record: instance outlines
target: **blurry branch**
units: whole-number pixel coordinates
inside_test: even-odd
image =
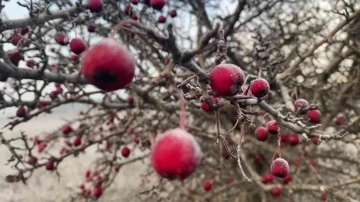
[[[345,20],[339,24],[324,38],[320,41],[315,44],[311,49],[309,49],[302,55],[298,61],[281,73],[280,73],[276,76],[276,80],[280,81],[284,79],[290,75],[301,63],[305,61],[305,59],[313,55],[316,50],[322,45],[327,42],[339,31],[345,26],[353,20],[358,16],[360,15],[360,9],[357,10]]]

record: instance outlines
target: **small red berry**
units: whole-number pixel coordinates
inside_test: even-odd
[[[268,137],[268,133],[266,128],[264,127],[259,127],[255,130],[256,138],[260,141],[266,141]]]
[[[27,60],[26,63],[27,67],[31,68],[35,66],[35,64],[36,64],[34,60],[30,59],[31,60]]]
[[[161,14],[158,18],[158,23],[165,23],[166,21],[166,17],[162,15]]]
[[[272,190],[272,195],[275,196],[280,196],[281,194],[281,188],[278,187],[274,187]]]
[[[284,184],[288,184],[292,179],[290,174],[289,174],[283,178],[283,182]]]
[[[321,121],[321,112],[318,110],[313,109],[315,110],[310,110],[307,112],[307,116],[310,122],[313,123],[320,123]]]
[[[212,106],[208,103],[207,102],[203,102],[201,105],[202,110],[209,112],[213,111],[213,110]],[[212,97],[214,96],[209,96],[211,100],[213,103],[214,104],[219,104],[219,99],[217,98]]]
[[[310,166],[314,167],[315,169],[317,167],[317,163],[314,161],[310,161]]]
[[[107,38],[91,46],[83,55],[81,63],[82,72],[88,82],[101,89],[107,91],[113,91],[124,88],[127,85],[132,82],[135,75],[135,67],[136,63],[133,57],[130,53],[124,46],[120,44],[114,39],[110,38]]]
[[[12,36],[10,42],[11,40],[11,43],[15,46],[17,46],[20,42],[22,38],[23,37],[19,34],[16,34]]]
[[[62,131],[64,135],[65,136],[67,136],[71,131],[72,133],[72,129],[70,125],[66,125],[63,129]]]
[[[61,33],[57,33],[55,36],[55,40],[59,45],[63,45],[63,46],[68,44],[69,42],[68,38],[63,34]]]
[[[270,183],[273,181],[273,175],[270,173],[268,173],[261,178],[261,182],[265,184]]]
[[[59,92],[55,90],[51,92],[50,93],[49,95],[52,100],[53,100],[58,98]]]
[[[125,15],[131,15],[133,11],[133,7],[131,5],[127,5],[126,7],[125,5],[124,11]]]
[[[19,33],[22,35],[24,35],[28,33],[29,32],[29,28],[27,27],[21,27],[23,28],[18,28],[17,31]]]
[[[76,147],[81,145],[82,144],[82,140],[81,136],[76,136],[73,142],[73,145]]]
[[[279,134],[279,137],[282,144],[289,144],[289,135],[283,134]]]
[[[205,181],[203,185],[203,189],[206,191],[207,191],[211,190],[212,186],[212,183],[209,181]]]
[[[269,84],[266,80],[262,78],[258,78],[253,81],[252,82],[250,86],[251,93],[256,97],[263,97],[269,93],[270,88]]]
[[[231,64],[220,64],[213,68],[211,72],[210,73],[209,77],[211,89],[215,92],[217,96],[231,96],[236,95],[241,89],[242,84],[243,86],[244,80],[244,74],[241,68],[235,65]]]
[[[101,0],[88,0],[87,7],[91,12],[93,12],[97,13],[102,11],[103,7],[103,1]]]
[[[276,177],[282,178],[287,177],[285,176],[289,174],[289,165],[288,163],[285,159],[281,158],[277,158],[272,162],[271,167],[271,173]]]
[[[135,99],[133,97],[129,97],[128,101],[129,105],[134,105],[135,103]]]
[[[123,147],[125,148],[122,148],[121,152],[122,156],[126,158],[130,155],[131,151],[128,147]]]
[[[19,117],[25,117],[26,115],[26,109],[22,106],[18,108],[16,112],[16,116]]]
[[[101,187],[95,187],[93,191],[93,193],[94,197],[98,198],[102,195],[102,191]]]
[[[115,165],[114,168],[114,172],[118,173],[120,169],[120,166],[119,165]]]
[[[87,26],[88,33],[89,31],[91,33],[96,31],[96,25],[94,23],[89,23]]]
[[[54,161],[50,160],[44,164],[46,165],[45,166],[46,170],[54,170],[55,166],[54,165]]]
[[[169,14],[172,18],[175,18],[177,15],[177,11],[174,9],[170,11]]]
[[[278,134],[279,129],[278,125],[275,120],[273,120],[269,121],[266,125],[266,128],[269,133],[274,135]]]
[[[131,3],[135,5],[136,5],[140,2],[137,0],[131,0]]]
[[[322,193],[321,197],[319,198],[323,201],[326,201],[327,200],[327,196],[326,193]]]
[[[19,51],[21,50],[14,50],[7,52],[7,54],[11,62],[16,66],[18,66],[18,65],[20,61],[20,60],[24,60],[24,56],[22,52]]]
[[[85,42],[80,38],[75,38],[70,41],[70,50],[74,53],[78,55],[82,53],[85,50],[86,46]]]
[[[165,0],[150,0],[150,3],[151,7],[155,9],[156,10],[161,11],[162,9],[165,5]]]
[[[158,135],[152,148],[151,155],[151,162],[152,166],[157,173],[161,176],[168,179],[184,179],[191,175],[195,171],[199,165],[201,157],[201,149],[199,145],[193,136],[186,131],[178,128],[176,129],[168,130],[162,134]]]
[[[261,162],[262,158],[263,157],[259,154],[256,154],[254,158],[254,161],[257,162]]]
[[[136,21],[138,20],[138,16],[134,11],[130,17],[132,19]]]
[[[33,156],[29,156],[27,160],[27,164],[28,163],[31,165],[35,165],[36,164],[38,160],[37,157]]]
[[[297,145],[298,143],[299,145],[299,138],[297,134],[290,134],[288,137],[288,143],[293,146]]]
[[[38,149],[38,153],[40,153],[46,148],[47,144],[43,142],[42,142],[37,145]]]
[[[305,111],[299,111],[300,110],[303,108],[309,107],[309,102],[307,100],[303,99],[297,99],[294,103],[295,112],[299,112],[298,111],[300,112],[300,114],[304,114],[307,112]]]
[[[343,115],[339,115],[336,117],[335,124],[338,126],[343,125],[344,121],[344,116]]]
[[[79,56],[77,55],[71,55],[70,60],[76,62],[79,60]]]
[[[312,143],[316,145],[318,145],[320,142],[318,138],[316,137],[312,137],[311,140]]]

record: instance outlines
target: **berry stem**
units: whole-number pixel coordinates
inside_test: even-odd
[[[242,138],[244,134],[244,125],[242,125],[241,128],[240,136],[239,141],[237,147],[237,156],[238,160],[237,160],[239,168],[240,168],[240,171],[242,175],[248,182],[252,182],[253,181],[249,178],[248,178],[243,169],[241,163],[241,146]]]
[[[180,124],[180,129],[185,130],[186,116],[185,105],[185,101],[182,93],[178,90],[179,97],[180,111],[180,119],[179,126]]]

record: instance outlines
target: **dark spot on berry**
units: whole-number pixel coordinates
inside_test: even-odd
[[[95,85],[100,87],[104,87],[115,82],[117,78],[117,77],[116,73],[110,71],[98,70],[94,75],[93,79],[95,83]]]

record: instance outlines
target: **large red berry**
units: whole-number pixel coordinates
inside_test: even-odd
[[[61,33],[57,33],[55,36],[55,40],[59,45],[63,45],[63,46],[68,44],[69,42],[68,37]]]
[[[211,190],[212,186],[212,185],[210,181],[205,181],[203,185],[203,189],[206,191],[207,191]]]
[[[25,117],[26,115],[26,109],[22,106],[18,108],[16,112],[16,116],[19,117]]]
[[[299,138],[297,134],[290,134],[288,137],[288,138],[287,142],[291,145],[294,146],[298,144],[299,144]]]
[[[252,82],[250,86],[251,93],[256,97],[263,97],[269,93],[270,88],[269,84],[266,80],[262,78],[258,78],[253,81]]]
[[[165,5],[165,0],[150,0],[150,5],[156,10],[157,10],[161,11],[162,9]]]
[[[268,133],[266,128],[264,127],[258,127],[255,131],[256,138],[260,141],[264,141],[267,140],[268,136]]]
[[[272,190],[272,195],[275,196],[280,196],[281,194],[281,188],[278,187],[274,187]]]
[[[121,152],[122,156],[126,158],[130,155],[131,151],[128,147],[123,147],[125,148],[122,148]]]
[[[70,125],[66,125],[63,129],[62,131],[64,135],[65,136],[67,136],[71,131],[72,133],[72,129]]]
[[[54,165],[54,161],[50,160],[44,164],[46,165],[45,166],[46,170],[54,170],[55,166]]]
[[[267,131],[271,134],[275,134],[274,135],[278,134],[279,129],[278,125],[275,120],[273,120],[269,121],[266,125],[266,127]]]
[[[283,182],[284,184],[288,184],[292,179],[290,174],[289,174],[283,178]]]
[[[313,109],[315,110],[310,110],[307,112],[307,116],[310,122],[313,123],[320,123],[321,121],[321,112],[319,110]]]
[[[76,147],[81,145],[82,144],[82,140],[81,136],[76,136],[73,142],[73,145]]]
[[[277,158],[272,162],[271,167],[271,172],[273,176],[277,177],[282,178],[286,177],[289,173],[289,165],[287,161],[285,159],[281,158]]]
[[[83,55],[81,63],[82,68],[82,72],[87,80],[92,84],[100,89],[107,91],[112,91],[124,88],[127,85],[132,82],[135,74],[135,60],[127,49],[122,45],[112,38],[107,38],[91,46]]]
[[[93,193],[94,197],[98,198],[102,195],[102,191],[101,187],[95,187],[93,191]]]
[[[211,71],[209,76],[211,89],[215,92],[217,96],[231,96],[236,95],[241,89],[242,84],[243,86],[244,80],[244,74],[241,68],[235,65],[231,64],[220,64],[213,68],[213,70]]]
[[[103,7],[103,1],[101,0],[88,0],[87,7],[91,12],[93,12],[97,13],[102,11]]]
[[[74,53],[78,55],[82,53],[85,49],[86,47],[85,43],[82,39],[78,38],[75,38],[70,41],[70,50]]]
[[[193,136],[184,130],[178,128],[176,129],[168,130],[162,134],[158,135],[154,144],[152,148],[151,157],[151,162],[152,166],[157,173],[164,178],[173,179],[179,178],[180,179],[184,179],[193,173],[199,165],[202,153],[199,145]]]
[[[309,102],[307,100],[303,99],[297,99],[294,103],[295,112],[297,112],[302,108],[310,107],[309,106]],[[304,114],[307,112],[305,111],[300,111],[300,114]]]

